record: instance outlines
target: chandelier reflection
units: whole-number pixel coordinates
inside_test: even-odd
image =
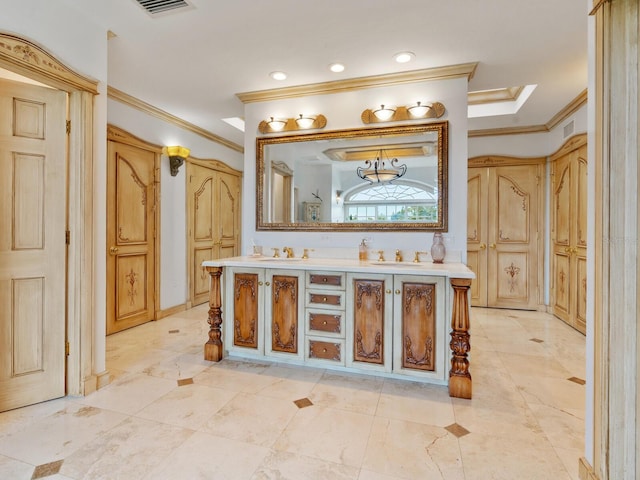
[[[397,158],[390,159],[387,157],[386,163],[383,159],[383,155],[387,152],[381,149],[378,156],[375,160],[365,160],[365,167],[357,167],[357,175],[362,179],[372,184],[377,183],[389,183],[401,177],[406,173],[407,167],[405,164],[401,165],[395,165],[399,162]]]

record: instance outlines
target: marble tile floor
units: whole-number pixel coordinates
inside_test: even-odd
[[[577,480],[578,458],[583,455],[585,394],[584,337],[554,317],[544,313],[472,308],[472,352],[473,400],[450,399],[446,387],[324,370],[230,359],[214,364],[203,360],[203,343],[207,340],[206,305],[107,337],[107,367],[113,378],[108,386],[86,397],[67,397],[0,414],[0,479],[166,479],[295,480],[318,479],[397,480],[401,479],[492,480]]]

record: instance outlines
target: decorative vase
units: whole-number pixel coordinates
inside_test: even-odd
[[[438,264],[442,264],[446,254],[446,250],[441,233],[434,233],[433,238],[433,243],[430,251],[433,263]]]

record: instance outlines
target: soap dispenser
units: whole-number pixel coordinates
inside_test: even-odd
[[[368,260],[368,248],[367,244],[366,239],[363,239],[360,244],[359,247],[359,259],[360,261],[364,261]]]

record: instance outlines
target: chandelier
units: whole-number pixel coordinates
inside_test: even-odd
[[[397,158],[390,159],[387,157],[388,166],[382,158],[385,151],[381,149],[378,156],[375,160],[365,160],[365,167],[357,167],[357,175],[362,179],[372,184],[375,183],[389,183],[403,176],[406,172],[407,168],[405,164],[397,166],[398,160]]]

